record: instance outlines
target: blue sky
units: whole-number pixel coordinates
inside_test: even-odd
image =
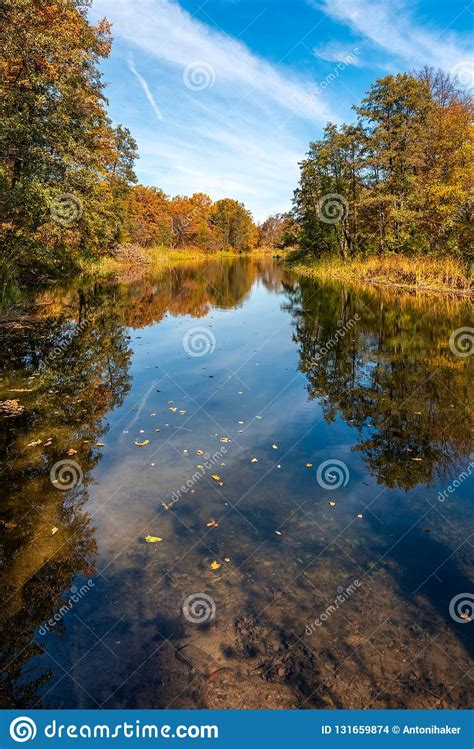
[[[372,81],[384,75],[428,65],[456,73],[465,88],[473,88],[474,66],[472,42],[474,3],[403,0],[180,0],[94,0],[90,20],[106,16],[113,24],[114,46],[110,57],[103,66],[112,119],[129,127],[140,146],[137,174],[142,183],[162,187],[169,195],[207,192],[213,199],[232,197],[244,202],[259,222],[272,212],[288,210],[298,178],[298,165],[311,140],[319,138],[325,123],[352,120],[351,104],[358,102]]]

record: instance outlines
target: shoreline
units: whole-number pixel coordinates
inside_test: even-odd
[[[296,256],[287,258],[288,265],[294,272],[306,277],[324,281],[335,280],[347,283],[405,291],[440,295],[462,299],[474,299],[474,290],[472,280],[462,262],[452,257],[442,259],[433,257],[385,256],[343,261],[337,257],[319,258],[300,257]]]

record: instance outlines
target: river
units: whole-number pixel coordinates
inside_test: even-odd
[[[241,258],[176,264],[141,277],[72,281],[36,294],[32,311],[21,325],[8,326],[2,338],[1,399],[15,402],[2,420],[1,589],[2,665],[0,707],[95,708],[467,708],[473,647],[465,604],[473,601],[471,422],[469,412],[471,361],[452,334],[469,325],[469,304],[436,297],[419,297],[298,278],[280,262],[270,259]]]

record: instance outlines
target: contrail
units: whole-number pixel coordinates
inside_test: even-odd
[[[160,121],[164,121],[162,115],[158,107],[152,94],[146,81],[143,77],[137,70],[134,63],[133,58],[130,56],[128,60],[128,64],[130,71],[135,75],[143,89],[148,100],[156,115]]]

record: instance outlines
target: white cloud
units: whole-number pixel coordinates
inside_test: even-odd
[[[397,0],[321,0],[319,7],[329,16],[350,26],[352,30],[364,36],[386,51],[402,59],[407,68],[419,67],[425,64],[448,71],[458,62],[472,57],[472,49],[466,40],[444,28],[435,29],[426,25],[421,26],[409,9]]]
[[[111,83],[108,90],[113,118],[129,126],[139,145],[140,159],[137,170],[140,181],[162,187],[168,194],[188,194],[199,191],[207,192],[212,198],[233,197],[244,202],[259,220],[263,220],[270,212],[288,210],[298,178],[298,162],[304,155],[310,140],[318,136],[327,120],[338,120],[331,111],[325,96],[314,97],[315,80],[297,75],[291,68],[271,64],[251,51],[241,42],[198,21],[172,0],[95,0],[92,13],[94,19],[106,15],[113,24],[114,45],[105,76]],[[126,64],[139,82],[156,114],[163,119],[159,126],[142,106],[142,97],[137,97],[131,85]],[[202,78],[189,79],[189,65],[199,61],[212,85],[202,85]],[[159,89],[159,110],[151,92]]]
[[[160,121],[164,119],[163,118],[160,112],[153,96],[146,81],[140,73],[138,73],[134,64],[132,56],[130,56],[128,60],[128,65],[130,70],[136,77],[140,83],[151,106]]]
[[[360,51],[358,45],[342,45],[337,42],[329,42],[313,48],[313,54],[318,57],[326,61],[339,63],[342,62],[348,65],[352,65],[356,67],[360,67],[361,63],[358,57]]]

